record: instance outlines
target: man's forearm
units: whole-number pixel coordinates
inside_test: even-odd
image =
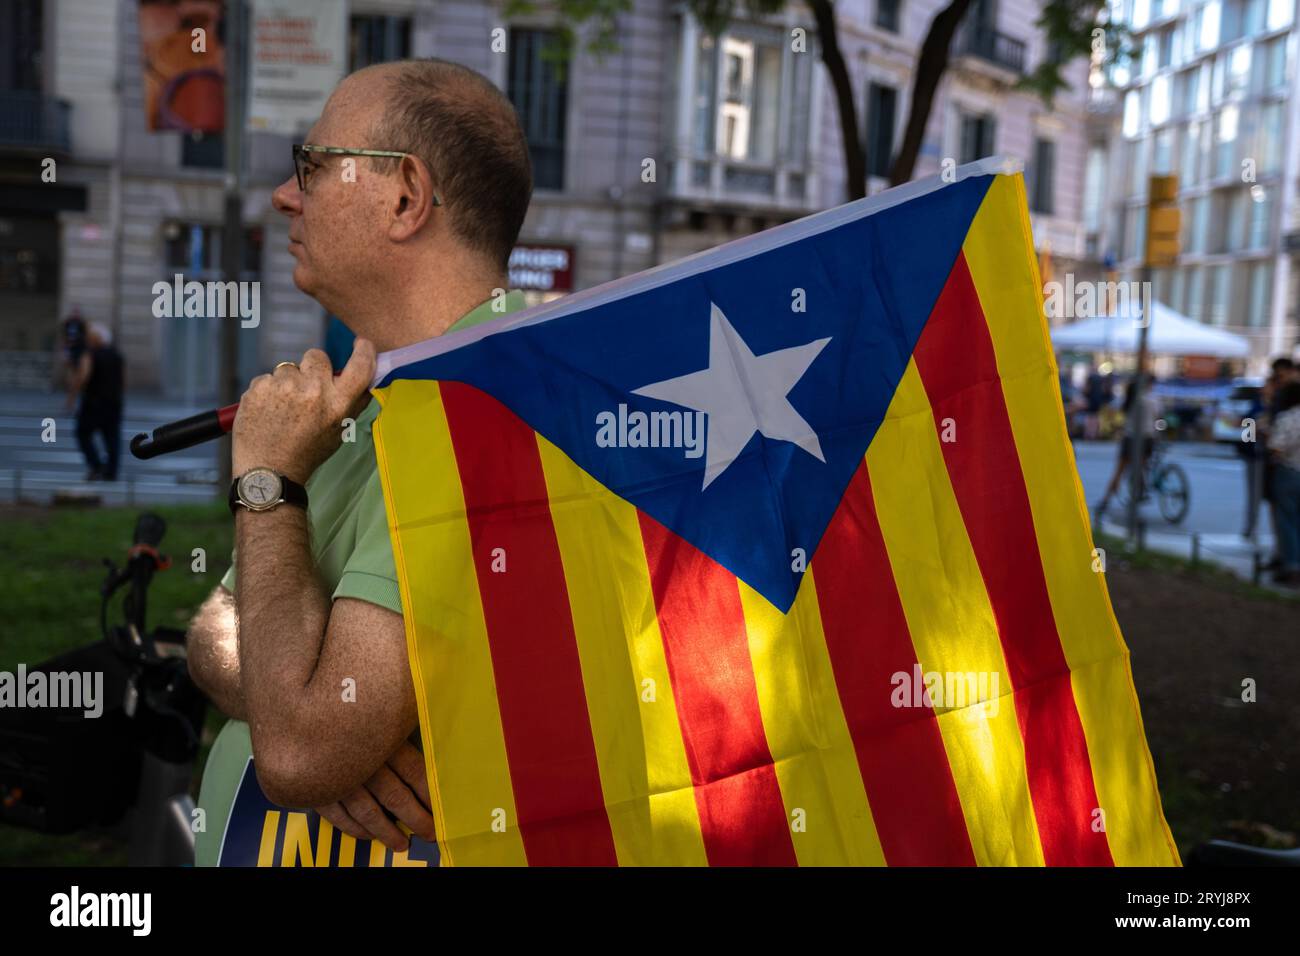
[[[203,604],[191,624],[187,644],[187,655],[189,670],[193,680],[222,712],[237,719],[246,720],[246,709],[243,702],[238,653],[238,624],[233,594],[219,586]]]
[[[306,512],[294,506],[282,506],[267,512],[253,513],[241,510],[236,519],[237,603],[240,624],[239,657],[242,691],[255,744],[259,738],[278,742],[309,733],[301,724],[301,716],[312,709],[306,705],[310,685],[320,657],[330,611],[330,600],[319,582],[310,551]]]
[[[248,720],[240,683],[237,642],[218,641],[210,647],[211,655],[208,661],[196,667],[191,650],[191,674],[198,685],[220,711],[230,717],[240,720]]]
[[[320,579],[310,550],[308,515],[298,507],[285,505],[265,512],[238,511],[235,527],[241,680],[258,780],[269,800],[287,806],[322,806],[342,798],[367,782],[417,723],[417,708],[406,652],[405,627],[400,613],[348,596],[335,601]],[[362,412],[376,365],[373,342],[358,336],[351,359],[336,377],[324,351],[309,350],[299,363],[281,363],[272,374],[255,377],[242,398],[232,430],[231,464],[234,475],[265,467],[303,485],[342,446],[341,422]],[[358,695],[355,684],[364,676],[367,690]]]

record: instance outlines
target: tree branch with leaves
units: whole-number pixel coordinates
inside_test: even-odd
[[[1054,55],[1043,60],[1017,82],[1017,90],[1037,93],[1050,108],[1054,97],[1068,87],[1063,70],[1078,57],[1098,55],[1105,66],[1127,55],[1125,30],[1116,24],[1098,22],[1106,0],[1045,0],[1035,24]],[[934,14],[920,47],[902,139],[890,165],[890,185],[902,184],[912,178],[940,85],[950,65],[952,42],[975,0],[952,0]],[[867,146],[861,134],[852,77],[840,43],[833,0],[802,0],[814,19],[820,53],[836,102],[843,148],[848,200],[866,195],[868,161]],[[587,31],[586,50],[599,57],[619,49],[619,18],[632,9],[632,0],[556,0],[543,6],[533,0],[507,0],[502,11],[507,18],[547,10],[553,12],[557,41],[549,56],[562,61],[574,56],[579,31]],[[706,31],[720,35],[738,15],[760,20],[785,10],[788,0],[687,0],[685,5]]]

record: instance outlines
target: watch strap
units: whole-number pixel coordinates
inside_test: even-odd
[[[281,474],[282,490],[282,503],[290,504],[301,508],[305,511],[308,506],[308,494],[304,486],[286,477]]]

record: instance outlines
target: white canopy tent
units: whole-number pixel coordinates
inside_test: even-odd
[[[1212,356],[1227,358],[1246,357],[1249,351],[1248,339],[1197,322],[1156,301],[1152,310],[1152,320],[1148,334],[1148,351],[1153,354]],[[1068,349],[1133,353],[1138,351],[1139,322],[1142,312],[1141,305],[1136,303],[1110,315],[1093,318],[1051,329],[1052,343],[1057,350]]]

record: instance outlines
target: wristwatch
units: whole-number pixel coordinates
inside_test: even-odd
[[[306,509],[308,505],[307,491],[302,485],[268,468],[256,467],[233,480],[229,494],[229,505],[234,515],[240,506],[252,512],[269,511],[284,503],[294,505]]]

